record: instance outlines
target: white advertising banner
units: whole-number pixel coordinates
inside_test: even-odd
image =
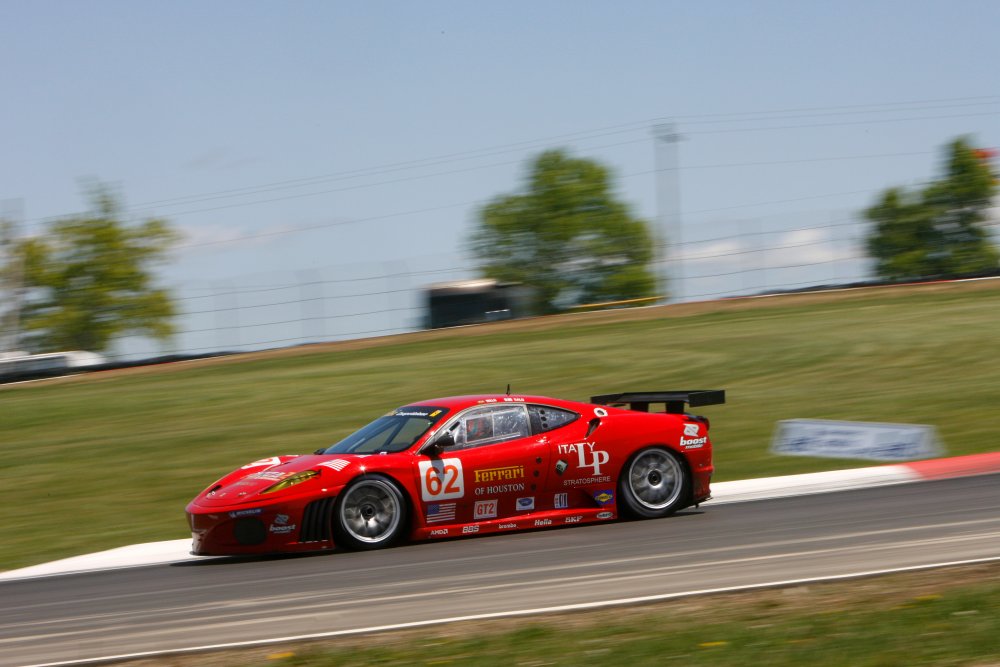
[[[778,422],[772,443],[771,450],[774,454],[838,458],[862,459],[880,461],[904,461],[938,457],[944,453],[933,426],[923,425],[804,419],[793,419]]]

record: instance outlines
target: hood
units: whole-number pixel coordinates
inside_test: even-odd
[[[246,465],[224,477],[201,493],[196,499],[197,504],[208,507],[218,507],[250,503],[281,498],[289,494],[297,494],[309,489],[340,486],[356,474],[359,463],[365,459],[364,455],[292,455],[265,458]],[[288,488],[261,495],[268,488],[298,473],[312,470],[318,471],[318,475]]]

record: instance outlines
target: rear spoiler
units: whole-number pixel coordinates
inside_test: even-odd
[[[688,391],[632,392],[594,396],[589,401],[594,404],[605,405],[628,405],[630,410],[648,412],[650,403],[664,403],[666,407],[666,412],[672,414],[684,414],[684,404],[695,407],[725,403],[725,390],[690,390]]]

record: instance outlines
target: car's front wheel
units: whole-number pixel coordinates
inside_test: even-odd
[[[619,497],[627,514],[642,518],[654,518],[667,516],[679,510],[688,497],[690,486],[690,478],[686,467],[674,453],[662,447],[648,447],[635,454],[624,467],[619,479]]]
[[[407,521],[407,504],[403,493],[394,482],[387,478],[373,475],[356,479],[343,490],[334,509],[333,526],[337,544],[349,548],[370,550],[390,545],[399,539],[405,529]]]

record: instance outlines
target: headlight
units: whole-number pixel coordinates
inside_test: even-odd
[[[280,481],[261,491],[261,494],[267,494],[283,490],[306,481],[320,474],[317,470],[308,470],[296,473]]]

